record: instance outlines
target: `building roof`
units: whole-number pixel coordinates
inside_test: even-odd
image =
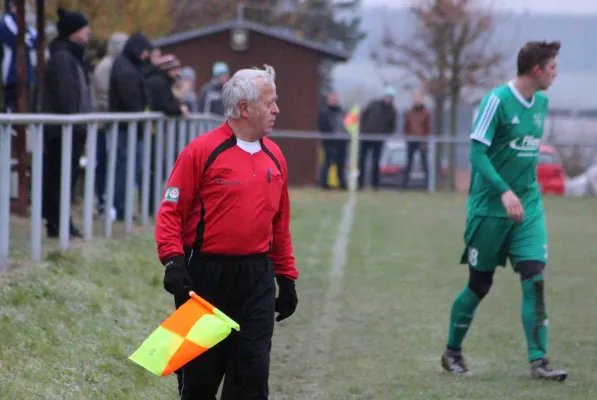
[[[245,29],[275,38],[279,40],[298,45],[321,53],[331,57],[346,61],[350,58],[350,54],[343,49],[341,45],[335,46],[323,44],[315,41],[298,38],[286,27],[269,27],[255,22],[234,20],[210,27],[197,29],[171,35],[163,38],[159,38],[154,41],[154,45],[161,47],[175,44],[186,41],[197,39],[229,30],[237,28]]]

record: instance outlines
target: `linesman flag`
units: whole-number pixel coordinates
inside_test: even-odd
[[[167,376],[223,340],[231,333],[232,329],[239,331],[240,327],[237,323],[195,293],[190,291],[191,298],[168,317],[143,343],[129,358],[129,359],[158,376]]]
[[[344,120],[344,124],[349,133],[354,136],[359,133],[360,123],[360,108],[358,105],[354,105],[351,109],[346,115]]]

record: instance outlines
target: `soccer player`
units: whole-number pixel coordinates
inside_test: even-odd
[[[460,263],[469,265],[469,281],[455,299],[451,310],[448,342],[441,359],[442,368],[455,375],[469,375],[469,370],[462,355],[462,344],[480,302],[489,292],[497,265],[505,267],[508,258],[515,272],[519,274],[523,293],[521,316],[527,344],[528,359],[532,378],[561,381],[567,378],[567,372],[550,368],[546,357],[548,333],[548,320],[545,304],[543,271],[547,261],[547,235],[542,201],[536,173],[540,142],[543,135],[544,120],[548,107],[548,98],[539,92],[548,89],[556,75],[556,61],[560,46],[560,42],[528,42],[519,52],[517,62],[517,77],[508,84],[492,89],[483,100],[473,128],[470,155],[472,170],[468,202],[468,213],[464,237],[466,245]]]

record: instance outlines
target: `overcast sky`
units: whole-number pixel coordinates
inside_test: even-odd
[[[597,14],[597,0],[481,0],[494,5],[499,9],[503,9],[518,12],[545,13],[572,13],[576,14],[589,13],[593,13]],[[399,7],[412,4],[414,0],[363,0],[365,6],[378,6]]]

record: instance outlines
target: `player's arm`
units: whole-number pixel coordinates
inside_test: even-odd
[[[488,146],[483,143],[476,140],[473,140],[471,144],[470,156],[469,157],[471,163],[475,169],[475,171],[479,173],[498,191],[500,195],[510,190],[510,188],[497,172],[491,162],[487,154]]]
[[[293,248],[290,230],[290,205],[287,181],[287,166],[284,158],[281,154],[279,158],[282,170],[283,184],[279,207],[278,211],[273,220],[273,236],[272,249],[269,256],[274,266],[275,275],[292,280],[297,280],[299,273],[295,265],[295,259],[293,253]]]
[[[492,142],[497,128],[499,124],[500,100],[495,94],[491,93],[484,98],[479,111],[470,138],[472,138],[469,159],[476,172],[480,173],[500,194],[500,195],[510,190],[508,186],[495,169],[490,160],[487,153],[488,149]]]
[[[201,172],[202,158],[197,150],[186,148],[179,156],[175,163],[167,184],[167,188],[161,203],[156,219],[155,238],[157,245],[159,259],[165,266],[170,261],[184,261],[183,238],[184,225],[194,206],[194,200],[201,184]]]

